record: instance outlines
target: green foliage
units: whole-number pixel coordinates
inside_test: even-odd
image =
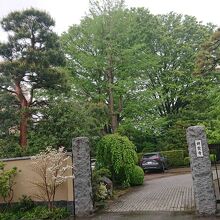
[[[1,24],[4,31],[7,32],[8,37],[8,41],[3,43],[0,42],[0,56],[1,60],[0,67],[0,100],[5,100],[6,95],[8,101],[10,99],[9,110],[3,110],[6,108],[0,105],[0,122],[4,114],[9,112],[10,119],[6,116],[6,123],[7,129],[3,130],[6,136],[9,128],[16,127],[15,131],[21,129],[18,133],[20,146],[23,148],[27,148],[27,135],[29,126],[27,125],[33,120],[32,116],[36,118],[40,113],[40,109],[43,105],[47,104],[48,98],[46,91],[54,92],[56,88],[56,93],[62,93],[66,88],[66,78],[65,73],[61,71],[58,67],[63,66],[65,63],[64,55],[61,50],[60,47],[57,34],[52,31],[52,29],[55,24],[54,20],[45,12],[31,8],[21,11],[11,12],[1,20]]]
[[[209,157],[212,163],[216,162],[216,154],[210,154]]]
[[[149,43],[146,47],[147,39],[150,34],[148,31],[140,34],[136,29],[141,25],[137,22],[142,19],[140,14],[144,14],[144,26],[149,26],[145,29],[152,31],[154,27],[152,23],[153,17],[148,11],[143,9],[138,10],[134,9],[130,10],[126,10],[121,0],[115,1],[103,1],[104,5],[97,1],[90,10],[90,14],[83,19],[79,25],[74,25],[69,28],[68,32],[63,34],[61,38],[61,42],[64,50],[68,57],[67,65],[73,76],[76,89],[82,99],[86,101],[89,99],[94,103],[101,102],[108,108],[107,122],[104,128],[106,133],[114,133],[119,123],[124,116],[124,111],[133,92],[137,92],[139,85],[139,78],[141,71],[140,67],[147,67],[144,63],[152,57],[144,52],[150,52],[149,47]],[[143,36],[146,40],[145,45],[140,40]]]
[[[100,182],[95,193],[95,199],[96,197],[95,201],[99,201],[102,200],[102,201],[108,198],[108,191],[106,185],[104,183]]]
[[[103,167],[108,168],[111,172],[113,182],[117,182],[121,185],[128,186],[130,182],[130,173],[131,173],[134,166],[137,162],[137,155],[135,151],[135,147],[133,143],[126,137],[121,136],[117,134],[110,134],[112,135],[107,135],[102,138],[99,142],[97,148],[97,164],[99,168]]]
[[[126,122],[121,124],[117,130],[117,134],[118,133],[123,136],[127,136],[135,145],[137,148],[137,152],[152,152],[156,151],[156,143],[155,136],[152,132],[138,129],[139,128],[134,127],[132,123],[129,123],[128,119]]]
[[[216,66],[219,65],[219,59],[220,55],[219,53],[220,49],[219,45],[220,33],[220,29],[217,29],[212,35],[209,40],[202,45],[202,49],[198,55],[197,58],[197,63],[196,73],[203,75],[205,75],[209,74],[214,71],[215,72],[217,71],[218,73],[218,70],[216,70]]]
[[[155,152],[156,150],[154,146],[146,146],[148,147],[145,147],[142,149],[142,153]]]
[[[171,167],[175,167],[184,166],[184,150],[172,150],[170,151],[164,151],[160,152],[163,156],[167,158],[168,162],[168,166]]]
[[[186,166],[190,166],[190,157],[185,157],[184,160],[184,165]]]
[[[46,208],[47,207],[41,206],[37,206],[25,211],[19,210],[14,209],[13,207],[5,212],[1,213],[0,214],[0,219],[3,220],[18,220],[25,219],[32,220],[49,219],[54,220],[63,219],[67,218],[70,214],[65,208],[53,208],[55,209],[51,211]]]
[[[104,176],[110,178],[111,177],[111,173],[110,170],[109,170],[105,168],[101,168],[97,170],[95,169],[93,173],[93,177],[95,178],[99,178]]]
[[[142,168],[138,166],[134,166],[134,167],[131,173],[130,174],[130,185],[133,186],[142,185],[144,181],[144,172]]]
[[[144,153],[145,152],[140,152],[142,153],[137,153],[138,161],[137,165],[138,164],[139,165]],[[147,152],[147,151],[146,150],[146,152]]]
[[[15,206],[15,209],[20,211],[23,212],[30,210],[35,207],[34,201],[31,198],[31,197],[24,195],[22,195],[21,199],[20,197],[18,202]]]
[[[43,147],[46,146],[65,146],[65,149],[71,150],[71,142],[72,138],[82,136],[86,136],[93,140],[97,137],[101,136],[101,130],[105,123],[105,110],[102,105],[87,103],[77,102],[70,99],[63,99],[63,97],[57,97],[56,102],[52,102],[47,108],[42,109],[41,113],[43,114],[42,119],[38,123],[34,123],[30,129],[29,138],[29,150],[30,154],[34,154],[39,153],[40,150],[44,150]]]
[[[8,137],[3,139],[0,139],[0,157],[1,159],[6,158],[11,158],[20,157],[25,155],[25,152],[21,150],[21,149],[18,143],[18,139],[16,138],[11,137],[12,138],[11,139],[7,139],[11,136]]]
[[[6,203],[10,204],[10,203],[13,198],[13,187],[15,184],[15,177],[17,173],[17,169],[18,168],[14,167],[11,169],[5,170],[5,164],[1,162],[0,163],[0,195]]]
[[[111,192],[109,192],[107,188],[104,186],[103,185],[102,181],[103,181],[102,177],[106,177],[110,178],[111,176],[111,171],[105,168],[101,168],[99,169],[94,169],[92,173],[92,181],[93,197],[93,201],[96,202],[103,200],[104,200],[109,196],[111,196]]]
[[[25,213],[24,214],[22,218],[25,219],[35,219],[33,220],[42,219],[53,219],[51,220],[62,219],[67,218],[69,215],[68,211],[64,208],[54,208],[53,210],[49,210],[45,207],[43,207],[39,206]]]
[[[216,161],[216,154],[210,154],[209,156],[211,163],[217,162]],[[189,166],[190,164],[190,157],[185,157],[184,160],[184,165]]]

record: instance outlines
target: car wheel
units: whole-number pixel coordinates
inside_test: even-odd
[[[165,170],[165,167],[163,163],[162,166],[161,170],[164,174]]]

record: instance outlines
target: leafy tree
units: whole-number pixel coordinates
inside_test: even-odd
[[[208,40],[202,45],[202,49],[198,55],[197,58],[197,66],[196,73],[198,73],[204,75],[208,74],[214,71],[220,72],[219,71],[218,66],[220,62],[220,29],[219,29],[213,33],[209,40]]]
[[[153,36],[151,43],[151,52],[155,58],[149,62],[146,68],[143,64],[142,76],[140,83],[140,89],[131,95],[129,111],[126,112],[126,116],[132,119],[133,124],[143,130],[149,130],[153,131],[160,149],[163,148],[181,148],[185,146],[185,129],[192,124],[204,120],[202,111],[204,104],[199,110],[198,107],[204,99],[207,99],[211,86],[210,81],[193,75],[195,67],[196,56],[202,45],[209,37],[213,30],[214,26],[210,24],[204,25],[198,22],[194,17],[179,15],[171,12],[170,14],[157,16],[157,24],[154,29]],[[145,33],[144,23],[140,24],[139,34]],[[134,108],[136,102],[137,104],[138,108]],[[192,111],[195,118],[191,117]]]
[[[3,60],[0,64],[0,91],[2,95],[4,92],[10,94],[10,98],[14,100],[14,105],[19,106],[20,110],[20,123],[19,128],[20,135],[19,140],[20,146],[25,150],[27,146],[27,140],[28,124],[31,119],[33,109],[46,101],[46,97],[42,95],[44,91],[48,90],[61,88],[65,81],[62,72],[57,69],[57,67],[64,64],[64,57],[59,48],[58,36],[51,30],[55,23],[53,19],[46,13],[31,8],[20,12],[17,11],[10,14],[1,20],[2,29],[8,33],[8,42],[0,44],[0,55]],[[38,96],[40,92],[41,96]]]
[[[208,111],[206,115],[207,120],[202,124],[206,125],[209,143],[220,143],[220,134],[219,136],[220,128],[220,122],[219,118],[220,108],[219,98],[220,92],[219,87],[220,77],[219,73],[220,53],[220,29],[217,29],[211,36],[202,46],[202,48],[197,56],[197,60],[195,74],[197,77],[201,77],[205,79],[209,80],[213,83],[211,91],[209,92],[208,99],[204,101],[208,107]]]
[[[48,209],[53,210],[54,208],[54,203],[55,197],[58,187],[60,187],[63,183],[67,181],[68,178],[74,178],[74,175],[72,173],[73,165],[68,165],[68,161],[70,157],[66,155],[66,152],[65,152],[63,147],[61,147],[57,150],[52,148],[53,147],[47,147],[45,151],[43,151],[36,155],[32,157],[31,158],[32,162],[33,170],[40,178],[40,181],[36,181],[32,183],[38,188],[39,192],[36,196],[35,194],[36,198],[48,203]]]
[[[128,99],[130,91],[136,89],[136,80],[139,76],[138,67],[140,57],[141,60],[142,47],[141,43],[135,40],[138,36],[135,32],[137,26],[138,16],[136,10],[129,11],[124,8],[123,1],[112,1],[108,0],[100,4],[95,1],[91,1],[90,15],[83,19],[79,25],[74,25],[69,29],[68,33],[63,34],[62,39],[62,43],[67,59],[68,66],[74,76],[77,93],[86,100],[89,100],[96,103],[101,103],[107,106],[108,110],[108,122],[105,127],[105,133],[114,133],[123,119],[124,104],[126,99]],[[147,19],[152,20],[152,16],[145,10]]]
[[[55,102],[50,102],[50,105],[42,109],[41,110],[42,115],[40,120],[35,123],[31,124],[30,128],[29,139],[29,154],[34,154],[39,152],[39,150],[43,150],[45,145],[57,147],[61,146],[65,146],[66,150],[71,150],[72,146],[72,138],[80,136],[86,136],[91,139],[92,143],[98,139],[102,134],[102,130],[104,125],[106,121],[106,112],[102,105],[89,103],[86,104],[78,101],[74,101],[69,97],[57,97]]]
[[[19,110],[15,108],[17,108],[17,102],[14,98],[14,97],[2,92],[0,92],[0,125],[1,123],[0,130],[0,158],[8,157],[9,155],[14,156],[20,153],[18,153],[19,149],[18,140],[18,131],[17,124],[19,123],[18,118],[19,114]]]

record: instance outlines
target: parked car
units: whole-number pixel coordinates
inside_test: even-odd
[[[144,171],[157,170],[159,170],[163,172],[168,168],[167,163],[167,158],[163,157],[159,152],[153,152],[151,153],[146,153],[143,155],[141,160],[140,163],[141,166]]]

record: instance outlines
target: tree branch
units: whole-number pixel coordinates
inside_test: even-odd
[[[1,89],[5,91],[10,93],[17,94],[14,90],[11,90],[2,86],[0,86],[0,90]]]

